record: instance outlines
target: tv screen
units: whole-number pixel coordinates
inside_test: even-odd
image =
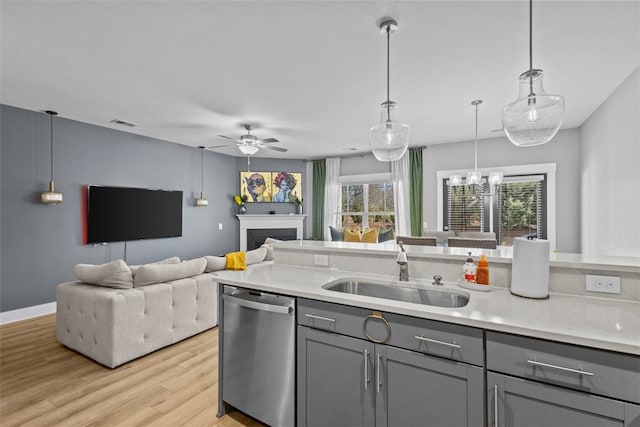
[[[182,191],[172,191],[122,187],[94,186],[88,186],[87,215],[87,243],[97,243],[173,237],[182,236]]]

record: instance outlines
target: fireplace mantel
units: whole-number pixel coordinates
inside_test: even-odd
[[[296,238],[299,240],[303,239],[303,224],[307,215],[305,214],[255,214],[240,214],[236,215],[240,222],[240,251],[246,251],[247,247],[247,229],[257,229],[296,228]]]

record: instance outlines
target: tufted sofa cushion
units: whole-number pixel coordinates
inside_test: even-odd
[[[166,263],[148,264],[140,266],[134,278],[134,287],[138,287],[161,283],[184,278],[204,273],[207,263],[206,258],[197,258],[190,260],[177,263]]]
[[[58,285],[56,292],[57,306],[57,337],[64,345],[112,368],[215,326],[217,322],[217,285],[209,273],[139,288],[115,289],[99,287],[79,282],[69,282]]]

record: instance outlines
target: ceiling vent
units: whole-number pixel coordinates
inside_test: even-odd
[[[112,123],[124,126],[130,127],[134,127],[138,126],[137,124],[133,123],[118,119],[114,119],[110,121]]]

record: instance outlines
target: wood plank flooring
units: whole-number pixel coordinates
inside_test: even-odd
[[[182,426],[258,427],[262,424],[235,410],[220,418],[216,418],[218,385],[218,327],[113,369],[107,368],[61,345],[56,338],[55,314],[0,326],[0,423],[1,427],[18,426]]]

